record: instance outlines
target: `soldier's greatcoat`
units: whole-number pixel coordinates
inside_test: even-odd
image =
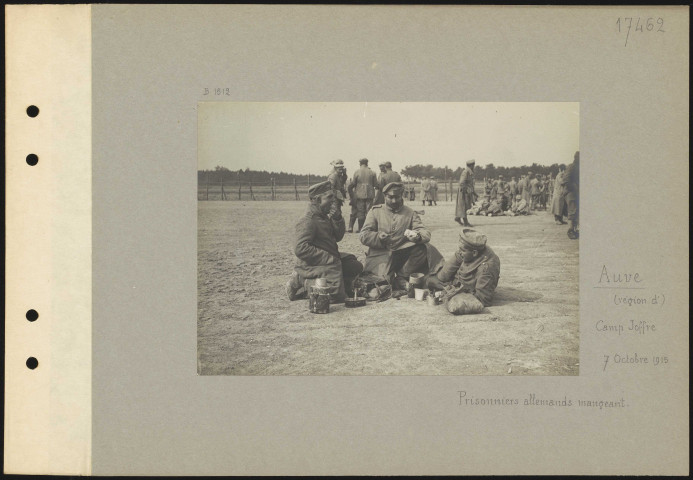
[[[563,172],[559,172],[554,182],[553,196],[551,210],[551,214],[558,216],[562,216],[567,214],[567,206],[565,197],[566,193],[564,186],[562,184],[565,173]]]
[[[297,258],[295,270],[299,275],[302,282],[317,278],[325,278],[330,289],[330,296],[337,301],[343,301],[345,295],[344,276],[357,276],[363,268],[354,255],[340,253],[337,244],[343,238],[345,231],[345,222],[341,216],[336,220],[321,212],[317,205],[311,204],[305,214],[296,225],[296,244],[294,252]]]
[[[472,169],[468,167],[465,167],[461,174],[457,196],[456,203],[455,218],[461,218],[466,217],[467,213],[466,212],[473,206],[474,200],[474,175]]]

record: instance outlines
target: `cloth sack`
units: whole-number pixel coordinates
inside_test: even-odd
[[[445,303],[449,312],[455,315],[459,315],[480,313],[484,309],[484,305],[473,295],[469,293],[460,292],[446,299]]]

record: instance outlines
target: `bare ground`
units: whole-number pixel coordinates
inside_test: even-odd
[[[442,306],[432,306],[406,298],[389,300],[355,309],[346,309],[343,304],[331,305],[329,315],[309,313],[307,300],[288,301],[283,290],[293,266],[293,227],[306,208],[305,201],[198,201],[198,373],[205,375],[577,375],[579,367],[578,294],[578,241],[567,239],[567,226],[556,226],[550,213],[541,211],[526,217],[470,217],[470,221],[488,237],[488,242],[501,259],[501,275],[493,305],[476,315],[453,316]],[[459,227],[453,220],[454,205],[447,201],[430,208],[414,201],[412,207],[426,210],[422,219],[432,233],[432,242],[446,258],[456,250]],[[357,234],[346,234],[339,249],[363,257],[366,248],[359,243]]]

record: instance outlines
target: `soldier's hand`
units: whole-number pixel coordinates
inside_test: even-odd
[[[436,277],[438,276],[432,275],[434,276],[429,276],[426,280],[426,287],[430,289],[443,290],[446,286],[447,285]]]
[[[382,241],[384,241],[388,239],[389,238],[389,234],[385,232],[379,232],[377,236],[378,239]]]

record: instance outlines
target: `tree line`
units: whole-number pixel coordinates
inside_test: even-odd
[[[203,184],[207,182],[216,183],[234,184],[251,182],[255,184],[270,184],[273,180],[278,185],[289,185],[295,181],[299,184],[315,183],[327,180],[327,175],[301,174],[296,174],[285,172],[269,172],[262,170],[253,170],[249,168],[236,170],[231,170],[222,166],[217,166],[212,170],[198,170],[198,184]],[[556,176],[559,170],[559,164],[555,163],[551,165],[540,165],[536,163],[515,167],[496,166],[492,163],[485,165],[476,165],[474,171],[475,178],[496,178],[500,175],[507,179],[514,176],[517,180],[521,175],[529,173]],[[445,167],[435,167],[430,164],[426,165],[418,164],[404,167],[400,172],[406,180],[417,181],[433,176],[438,180],[450,180],[457,181],[462,173],[463,165],[453,169]],[[374,167],[374,172],[379,173],[378,168]],[[349,177],[353,176],[353,171],[349,171]]]
[[[296,174],[284,172],[271,172],[247,169],[231,170],[222,166],[217,166],[212,170],[198,170],[198,184],[203,184],[207,182],[215,183],[236,184],[239,182],[246,183],[251,182],[255,184],[270,184],[273,178],[276,184],[281,185],[286,185],[293,184],[294,180],[299,184],[307,184],[310,179],[310,183],[315,183],[327,180],[327,175],[300,174]]]
[[[516,167],[495,166],[492,162],[484,166],[475,165],[474,174],[475,178],[496,178],[500,175],[508,179],[514,176],[517,180],[521,175],[529,173],[556,176],[559,170],[559,164],[555,163],[549,166],[535,163]],[[439,180],[450,179],[457,181],[462,173],[464,166],[459,166],[455,169],[444,167],[434,167],[430,164],[426,165],[417,164],[412,166],[407,166],[399,172],[404,176],[417,181],[433,176]]]

